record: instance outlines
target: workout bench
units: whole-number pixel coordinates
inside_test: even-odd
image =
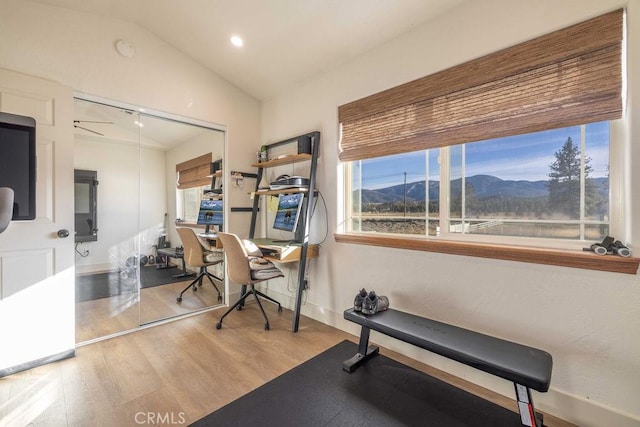
[[[514,383],[519,412],[523,426],[543,427],[542,414],[535,411],[530,389],[545,392],[549,390],[552,368],[552,356],[544,351],[462,328],[392,309],[372,315],[364,315],[351,309],[344,311],[344,318],[362,326],[358,350],[354,356],[342,363],[343,370],[351,373],[367,360],[379,353],[378,346],[369,346],[370,330],[373,330],[508,380]]]

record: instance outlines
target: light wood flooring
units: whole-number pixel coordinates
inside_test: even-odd
[[[43,366],[0,379],[0,426],[99,426],[186,425],[223,406],[345,339],[357,342],[357,337],[302,316],[298,333],[291,333],[292,311],[286,310],[278,314],[274,305],[265,304],[272,330],[264,332],[262,316],[254,303],[226,317],[221,331],[214,327],[223,310],[216,310],[80,347],[76,350],[76,357]],[[514,402],[393,352],[381,348],[382,354],[448,381],[515,411]],[[571,425],[546,415],[545,424],[550,427]],[[296,402],[282,402],[282,411]]]
[[[190,289],[184,293],[182,302],[178,304],[175,300],[180,293],[196,276],[183,281],[140,289],[140,297],[132,293],[76,303],[76,342],[80,343],[116,333],[134,329],[141,325],[189,313],[209,307],[219,305],[217,293],[206,277],[196,293]],[[221,292],[224,293],[224,284],[216,283]]]

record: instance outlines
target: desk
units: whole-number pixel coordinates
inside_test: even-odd
[[[298,243],[289,243],[289,241],[278,241],[277,239],[258,238],[250,240],[263,251],[264,258],[274,262],[283,263],[295,262],[300,261],[302,250],[302,244]],[[317,258],[319,255],[319,245],[315,244],[309,244],[307,248],[307,258]]]
[[[217,238],[217,234],[215,233],[196,233],[198,237],[205,239],[209,242],[211,246],[216,248],[217,249],[221,249],[222,245],[221,241]]]
[[[279,263],[300,262],[300,267],[298,271],[298,284],[296,294],[296,303],[292,330],[297,333],[302,299],[301,300],[302,293],[306,288],[306,279],[304,275],[306,271],[306,260],[310,258],[317,258],[319,255],[319,244],[308,244],[306,247],[306,258],[302,260],[302,255],[304,251],[303,245],[299,243],[292,243],[275,239],[259,238],[250,239],[263,253],[264,258],[273,262]],[[216,239],[216,248],[222,248],[221,240]],[[242,296],[246,291],[246,285],[242,285],[241,292]],[[215,239],[210,236],[201,236],[211,241]],[[242,307],[241,304],[238,308]]]
[[[280,241],[276,239],[255,238],[250,240],[263,252],[264,258],[277,263],[299,262],[298,275],[296,294],[296,303],[294,309],[294,314],[292,331],[297,333],[298,329],[299,319],[301,310],[302,294],[307,288],[306,269],[307,259],[319,257],[319,244],[307,244],[305,248],[301,243],[291,243],[288,241]],[[303,258],[303,252],[307,256]],[[242,288],[244,293],[245,287]]]
[[[182,263],[182,273],[177,275],[172,276],[175,278],[181,278],[195,275],[192,273],[187,273],[186,268],[183,251],[177,251],[176,248],[162,248],[157,250],[157,254],[164,257],[165,261],[163,266],[159,266],[156,268],[160,269],[173,268],[173,266],[169,266],[169,258],[181,259]]]

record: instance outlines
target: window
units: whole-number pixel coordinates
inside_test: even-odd
[[[337,107],[341,133],[339,158],[345,164],[345,229],[357,233],[337,234],[335,241],[620,272],[636,274],[639,259],[615,257],[594,257],[581,251],[585,240],[597,240],[611,232],[624,234],[623,205],[625,166],[620,158],[630,140],[616,136],[623,110],[624,9],[620,9]],[[609,152],[611,156],[611,184],[609,180]]]
[[[609,232],[609,121],[489,140],[351,162],[351,202],[348,214],[348,231],[454,238],[465,235],[483,236],[486,242],[492,236],[504,236],[601,241]]]
[[[176,210],[177,216],[187,223],[195,223],[197,219],[200,202],[206,191],[211,190],[212,174],[212,168],[214,164],[219,169],[219,163],[212,163],[212,153],[205,154],[178,164],[176,166],[177,181],[176,198]]]
[[[182,201],[178,205],[178,216],[186,222],[189,223],[196,223],[199,211],[200,203],[206,192],[210,189],[210,185],[189,188],[181,190],[177,190],[177,200]]]

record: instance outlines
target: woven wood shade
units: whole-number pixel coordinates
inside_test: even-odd
[[[212,161],[212,156],[211,152],[176,165],[176,171],[178,174],[178,182],[177,189],[183,189],[203,186],[211,183],[211,178],[206,176],[210,174],[210,165]]]
[[[615,11],[497,52],[341,106],[338,111],[342,132],[340,160],[347,161],[383,156],[587,123],[620,118],[622,111],[622,59],[623,9]]]

